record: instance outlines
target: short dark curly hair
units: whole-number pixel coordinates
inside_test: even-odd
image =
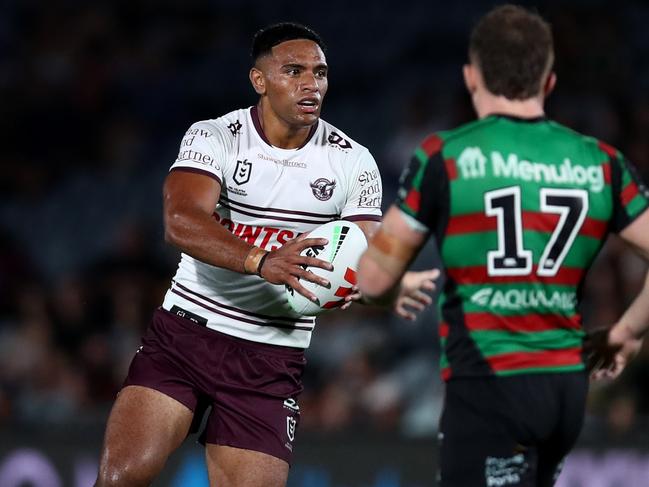
[[[270,25],[257,31],[253,38],[251,53],[252,63],[255,64],[258,58],[270,53],[273,47],[283,42],[296,39],[307,39],[313,41],[321,48],[323,52],[326,52],[326,47],[321,37],[312,29],[304,25],[292,22],[283,22]]]
[[[486,87],[491,93],[515,100],[521,100],[533,97],[540,93],[545,77],[550,70],[554,61],[553,39],[550,25],[537,13],[515,5],[507,4],[495,8],[481,18],[470,35],[469,55],[471,62],[476,63],[482,74]]]

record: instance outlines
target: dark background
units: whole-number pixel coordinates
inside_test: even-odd
[[[329,47],[330,85],[322,116],[371,150],[382,170],[386,205],[394,198],[396,179],[416,144],[427,134],[474,118],[461,78],[470,28],[495,2],[400,1],[392,2],[197,1],[64,1],[0,0],[0,263],[0,436],[3,428],[101,428],[153,309],[158,306],[175,270],[178,253],[163,243],[160,188],[183,134],[194,121],[216,117],[257,101],[248,79],[250,40],[257,29],[272,22],[290,20],[306,23],[320,33]],[[308,356],[301,434],[364,434],[380,432],[406,438],[434,438],[441,401],[435,312],[428,310],[414,326],[381,311],[356,307],[356,311],[338,312],[320,319]],[[535,3],[554,28],[558,85],[547,106],[549,117],[619,147],[649,180],[649,4],[643,2],[574,1]],[[593,386],[584,437],[623,443],[635,435],[649,435],[649,353],[646,349],[617,383]],[[611,325],[633,298],[643,280],[646,265],[614,238],[606,245],[587,281],[583,311],[587,328]],[[435,250],[430,246],[416,265],[421,268],[435,264]]]

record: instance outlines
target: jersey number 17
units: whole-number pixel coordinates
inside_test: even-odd
[[[532,251],[524,249],[520,185],[485,192],[485,214],[497,218],[498,249],[487,251],[488,274],[492,276],[524,276],[532,273]],[[536,273],[540,276],[555,276],[558,271],[585,220],[588,209],[588,191],[581,189],[540,188],[540,208],[542,213],[559,214],[559,219],[545,247],[539,260]]]

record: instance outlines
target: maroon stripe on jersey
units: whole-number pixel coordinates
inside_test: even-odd
[[[331,218],[338,217],[338,214],[326,214],[307,212],[295,210],[288,209],[284,209],[268,207],[261,207],[248,204],[233,200],[225,196],[221,196],[220,201],[224,201],[232,205],[237,205],[245,208],[263,211],[267,211],[276,213],[291,214],[304,216],[308,216],[320,218]]]
[[[196,168],[184,167],[175,167],[170,170],[170,172],[175,171],[192,173],[204,175],[216,180],[219,184],[223,184],[222,183],[221,179],[216,175],[208,171]]]
[[[381,222],[383,218],[379,215],[359,214],[361,215],[352,215],[344,217],[343,220],[354,222],[359,221],[366,221]]]
[[[607,162],[602,163],[603,172],[604,180],[606,184],[610,185],[612,181],[611,170],[611,166],[608,160]]]
[[[621,201],[624,206],[628,205],[638,193],[638,189],[637,185],[633,180],[621,191]]]
[[[616,158],[617,156],[617,152],[615,148],[606,143],[602,141],[598,141],[598,147],[610,157],[612,158]]]
[[[428,157],[429,159],[433,155],[439,152],[443,144],[443,140],[437,135],[434,134],[429,136],[422,142],[421,147]]]
[[[449,180],[453,180],[457,179],[458,176],[456,163],[454,159],[450,158],[451,159],[446,159],[444,162],[446,170]]]
[[[321,225],[330,221],[334,221],[336,219],[334,218],[319,220],[309,220],[303,219],[282,217],[271,215],[246,211],[230,206],[229,204],[222,201],[220,204],[224,207],[233,211],[237,213],[258,218],[280,221],[315,224],[317,225]]]
[[[561,316],[553,314],[530,314],[518,316],[500,316],[489,313],[465,313],[465,322],[468,329],[474,331],[494,330],[516,332],[539,332],[560,329],[581,329],[581,317],[578,313],[570,317]]]
[[[284,329],[299,330],[312,331],[314,327],[309,327],[272,322],[263,322],[252,320],[227,313],[224,312],[216,308],[204,304],[181,292],[176,289],[172,289],[171,292],[178,295],[187,300],[209,311],[234,320],[259,326],[269,326]]]
[[[582,364],[581,352],[581,348],[571,348],[569,349],[551,350],[535,352],[519,352],[503,354],[486,357],[486,359],[494,371],[506,371],[520,369],[539,367],[568,366]]]
[[[536,282],[545,284],[562,285],[577,285],[580,283],[584,273],[584,269],[580,268],[561,266],[555,276],[539,276],[537,272],[539,266],[533,265],[531,274],[522,276],[489,276],[485,266],[448,267],[445,273],[460,285],[499,283]]]
[[[232,306],[224,304],[202,295],[174,281],[173,280],[173,285],[195,296],[216,306],[250,316],[263,319],[276,320],[303,323],[314,324],[315,320],[313,318],[309,319],[275,316],[266,315],[252,312]]]
[[[275,147],[267,138],[264,132],[259,118],[258,107],[255,105],[250,108],[250,113],[253,124],[258,134],[266,144]],[[319,120],[315,120],[317,121],[312,125],[310,130],[304,142],[298,149],[303,148],[311,139],[315,133],[319,123]]]
[[[446,233],[450,235],[491,231],[497,231],[497,218],[488,216],[485,213],[473,213],[450,217]],[[560,215],[556,214],[527,211],[523,211],[522,216],[523,228],[527,230],[546,232],[553,232],[559,221]],[[606,221],[586,217],[578,234],[596,238],[600,238],[606,233],[607,225]]]

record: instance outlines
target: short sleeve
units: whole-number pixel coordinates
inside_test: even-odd
[[[408,215],[415,219],[430,231],[436,233],[440,238],[447,219],[448,179],[441,151],[442,141],[438,136],[432,135],[426,139],[415,151],[408,166],[404,170],[401,175],[395,205]]]
[[[633,221],[649,207],[649,188],[642,180],[636,168],[617,150],[615,154],[611,159],[613,202],[613,214],[611,224],[611,231],[618,233]]]
[[[223,169],[228,159],[228,149],[230,145],[229,141],[217,125],[204,122],[198,122],[193,124],[185,134],[181,142],[178,155],[170,170],[182,170],[192,172],[202,173],[215,179],[222,183],[223,179]]]
[[[341,213],[341,217],[348,220],[381,221],[382,187],[381,177],[376,162],[370,152],[365,148],[360,154],[355,166],[355,171],[352,172],[347,190],[347,201]]]

